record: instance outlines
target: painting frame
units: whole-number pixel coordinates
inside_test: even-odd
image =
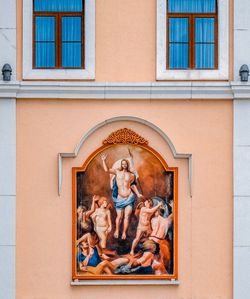
[[[107,138],[103,143],[103,145],[97,148],[85,161],[81,167],[72,167],[72,277],[73,281],[90,280],[161,280],[178,280],[178,167],[169,167],[167,163],[159,153],[154,149],[148,145],[148,142],[134,142],[129,139],[124,141],[124,137],[120,142],[115,141],[107,142]],[[157,274],[149,275],[129,275],[131,274],[125,275],[80,275],[77,270],[77,260],[76,262],[77,250],[76,244],[77,238],[77,177],[78,173],[82,173],[86,171],[92,160],[105,151],[109,149],[119,144],[133,145],[147,151],[155,157],[161,164],[166,172],[171,172],[173,175],[173,220],[174,224],[173,237],[173,273],[169,274],[155,275]]]

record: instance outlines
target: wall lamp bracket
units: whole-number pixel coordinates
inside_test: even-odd
[[[243,64],[240,69],[239,71],[240,79],[241,77],[241,82],[248,82],[249,72],[249,70],[248,65],[244,64]]]
[[[8,64],[4,64],[3,68],[2,69],[3,81],[9,81],[11,80],[12,70],[11,66]]]

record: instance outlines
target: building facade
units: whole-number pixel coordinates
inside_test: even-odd
[[[242,81],[239,72],[242,65],[250,65],[250,57],[247,50],[250,43],[250,22],[248,15],[250,4],[245,0],[192,1],[164,0],[96,0],[74,1],[10,0],[0,2],[0,67],[9,64],[12,69],[11,81],[1,78],[0,88],[0,298],[12,299],[41,298],[141,298],[248,299],[250,272],[250,234],[249,229],[250,195],[250,151],[250,84]],[[128,127],[147,140],[152,148],[172,167],[178,168],[178,217],[177,253],[178,275],[175,279],[153,280],[72,280],[72,168],[81,166],[111,133]]]

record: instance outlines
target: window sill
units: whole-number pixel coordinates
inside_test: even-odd
[[[91,80],[95,79],[95,75],[94,68],[88,70],[84,69],[26,69],[26,70],[23,74],[23,79],[25,80],[29,79],[34,80],[86,80]]]
[[[157,80],[190,80],[188,81],[195,80],[228,80],[228,76],[227,71],[217,70],[160,70],[161,68],[159,65],[157,75]]]
[[[178,280],[84,280],[86,281],[80,280],[82,281],[73,281],[71,282],[71,286],[77,286],[96,285],[180,285],[180,281]]]

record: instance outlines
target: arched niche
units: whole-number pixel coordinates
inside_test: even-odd
[[[136,279],[159,280],[165,279],[172,280],[177,279],[177,253],[178,179],[178,168],[169,166],[162,156],[150,146],[147,140],[129,128],[121,128],[107,136],[102,145],[89,155],[81,166],[72,168],[72,279],[77,280],[101,279],[106,280],[132,280]],[[145,254],[151,254],[152,262],[147,269],[152,268],[152,273],[133,272],[134,266],[130,273],[123,273],[123,267],[129,264],[130,257],[141,261]],[[108,256],[108,261],[106,266],[102,269],[101,265],[106,263],[104,258],[95,267],[83,266],[85,258],[83,245],[86,240],[91,244],[98,256]],[[129,260],[115,269],[111,268],[122,259],[126,259],[126,255]],[[96,238],[98,246],[93,243],[91,238]],[[106,270],[112,271],[112,275],[107,275]],[[128,192],[127,198],[122,192]],[[138,240],[138,233],[143,230]],[[121,214],[120,221],[118,220],[119,214]],[[153,266],[155,262],[159,266]],[[146,267],[142,266],[144,272]],[[127,166],[123,166],[124,161]],[[125,229],[127,219],[127,229]],[[95,237],[90,237],[91,233]]]
[[[167,134],[160,128],[154,124],[144,119],[132,116],[121,116],[117,117],[114,117],[103,121],[97,124],[85,132],[80,139],[73,152],[62,152],[58,153],[58,193],[60,196],[62,191],[63,173],[63,159],[70,158],[76,158],[84,144],[97,132],[101,129],[109,125],[117,124],[121,122],[128,122],[136,124],[142,125],[149,128],[164,141],[169,148],[171,152],[174,159],[186,159],[188,162],[188,171],[189,193],[192,198],[192,154],[188,153],[181,153],[177,151],[173,143]]]

